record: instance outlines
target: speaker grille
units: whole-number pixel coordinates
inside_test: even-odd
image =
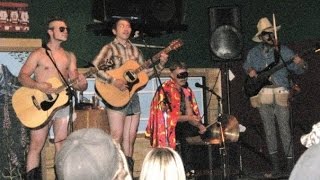
[[[211,7],[209,9],[210,31],[210,47],[213,54],[213,60],[220,61],[225,61],[225,62],[229,61],[240,60],[242,56],[242,47],[243,45],[242,40],[242,36],[240,32],[241,27],[240,22],[240,11],[238,7]]]

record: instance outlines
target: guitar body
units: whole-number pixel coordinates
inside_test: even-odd
[[[271,82],[268,80],[269,76],[267,77],[251,77],[247,76],[245,82],[244,89],[245,93],[248,97],[252,97],[258,94],[259,92],[264,86],[271,85]]]
[[[137,91],[146,85],[149,79],[148,75],[143,71],[137,72],[139,73],[134,73],[135,69],[137,69],[141,66],[134,60],[128,60],[120,67],[114,70],[110,70],[106,72],[114,78],[123,80],[127,83],[129,87],[127,90],[123,91],[112,85],[97,78],[95,82],[95,86],[97,91],[102,98],[111,105],[115,107],[122,107],[126,105],[134,94]]]
[[[30,128],[34,128],[39,126],[43,124],[50,118],[53,113],[62,107],[67,103],[69,98],[65,90],[60,92],[60,93],[48,95],[44,93],[39,90],[25,87],[21,87],[13,94],[12,101],[13,108],[17,116],[23,125]],[[62,85],[61,81],[56,78],[50,78],[47,82],[52,84],[53,87],[56,88]]]

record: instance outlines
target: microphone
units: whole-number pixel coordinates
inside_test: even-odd
[[[196,82],[195,85],[195,87],[202,88],[211,92],[212,91],[214,91],[208,87],[204,85],[199,84],[201,83]]]
[[[140,36],[140,31],[137,30],[134,32],[133,39],[141,37]]]
[[[217,94],[215,93],[213,89],[211,89],[208,87],[204,85],[199,84],[201,83],[196,82],[195,85],[195,87],[202,88],[210,92],[215,95],[218,99],[219,100],[222,98]]]

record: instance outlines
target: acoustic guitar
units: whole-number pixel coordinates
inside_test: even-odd
[[[160,54],[163,52],[167,53],[180,47],[184,44],[181,40],[178,39],[171,42],[169,46],[159,52],[150,59],[145,61],[143,65],[138,64],[138,62],[134,60],[127,60],[123,65],[116,69],[112,70],[106,71],[106,73],[115,79],[120,79],[126,82],[128,86],[127,90],[122,91],[116,87],[111,84],[100,78],[96,78],[95,85],[96,89],[99,94],[106,102],[115,107],[122,107],[126,105],[134,94],[136,92],[142,88],[146,85],[149,79],[148,75],[142,70],[151,67],[155,62],[159,60]]]
[[[12,97],[12,105],[15,112],[18,118],[23,125],[30,128],[35,128],[40,126],[46,122],[52,115],[56,111],[67,105],[69,98],[67,91],[67,87],[62,83],[60,79],[56,78],[50,78],[47,82],[51,84],[53,88],[56,88],[55,93],[49,94],[44,93],[40,90],[26,87],[21,87],[15,91]],[[97,72],[97,69],[92,67],[87,72],[83,74],[86,77]],[[68,83],[71,85],[77,81],[75,79]]]

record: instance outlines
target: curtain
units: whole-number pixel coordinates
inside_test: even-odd
[[[11,98],[16,89],[20,87],[17,77],[13,76],[12,74],[6,66],[0,64],[0,140],[1,145],[0,152],[0,179],[23,179],[23,175],[25,172],[26,157],[29,141],[29,133],[28,129],[21,124],[16,116],[12,106]]]

